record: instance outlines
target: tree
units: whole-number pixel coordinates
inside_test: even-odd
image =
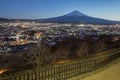
[[[69,47],[65,47],[61,46],[55,51],[54,55],[55,53],[55,59],[57,59],[64,60],[66,64],[67,61],[66,60],[68,59],[70,52]],[[54,60],[56,61],[58,60]]]
[[[28,54],[27,55],[28,60],[29,58],[30,65],[31,63],[36,71],[37,80],[40,80],[38,79],[39,71],[43,65],[44,63],[45,65],[45,60],[49,57],[50,53],[50,49],[46,46],[41,43],[39,43],[35,46],[31,47]]]
[[[82,42],[76,51],[77,55],[82,58],[86,58],[88,51],[88,44],[85,42],[83,42],[83,44]]]
[[[106,45],[105,44],[104,42],[98,41],[100,42],[96,42],[94,45],[94,46],[93,50],[96,52],[94,53],[99,52],[104,50]]]

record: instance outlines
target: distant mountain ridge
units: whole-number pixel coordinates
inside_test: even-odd
[[[5,22],[14,21],[13,19],[1,18],[0,19],[1,22]]]
[[[42,22],[51,22],[64,23],[76,23],[89,24],[120,24],[120,21],[115,21],[109,20],[98,18],[92,17],[84,14],[78,11],[72,11],[72,12],[62,16],[58,17],[43,19],[38,19],[35,21]]]
[[[22,21],[29,21],[44,22],[48,22],[63,23],[74,23],[89,24],[107,24],[105,25],[109,24],[107,25],[112,24],[120,24],[120,21],[115,21],[104,19],[92,17],[84,14],[78,11],[73,11],[65,15],[57,17],[50,18],[40,19],[17,19],[17,20]],[[14,21],[16,19],[11,19],[9,20],[8,20],[9,21],[12,20],[10,21]],[[4,22],[5,20],[6,22],[7,20],[6,19],[4,20],[3,18],[2,20],[3,20]],[[0,20],[1,21],[1,19]]]

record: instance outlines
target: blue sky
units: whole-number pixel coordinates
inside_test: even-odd
[[[120,22],[120,0],[0,0],[0,17],[9,18],[32,18],[36,19],[35,18],[39,19],[40,18],[45,18],[59,16],[66,14],[74,10],[77,10],[87,15],[95,17],[103,18],[113,20],[119,20]]]

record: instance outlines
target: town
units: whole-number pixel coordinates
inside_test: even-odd
[[[81,24],[63,23],[46,23],[28,22],[17,21],[15,22],[0,22],[0,45],[1,43],[0,49],[0,53],[9,52],[14,52],[27,50],[29,48],[28,44],[29,45],[35,44],[41,41],[46,44],[51,46],[56,44],[57,41],[61,41],[65,40],[70,37],[72,36],[76,38],[83,39],[87,36],[93,35],[96,40],[98,36],[103,35],[114,35],[113,40],[119,40],[120,36],[120,25],[99,25],[85,24]]]

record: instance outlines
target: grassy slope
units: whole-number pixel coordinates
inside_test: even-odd
[[[102,68],[98,69],[99,70],[93,71],[85,74],[79,75],[81,76],[74,77],[70,79],[67,80],[120,80],[120,58],[116,60]]]

